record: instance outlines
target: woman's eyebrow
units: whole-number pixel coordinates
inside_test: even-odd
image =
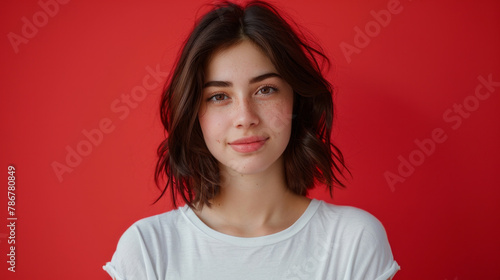
[[[232,87],[234,83],[227,81],[207,81],[203,86],[203,88],[210,87]],[[250,84],[259,82],[271,77],[275,77],[282,78],[279,74],[272,72],[264,74],[263,74],[253,78],[249,81]]]
[[[250,80],[250,84],[262,81],[268,78],[272,77],[276,77],[281,78],[281,76],[279,74],[272,72],[264,74],[253,78]]]
[[[227,81],[208,81],[210,82],[206,82],[203,86],[203,88],[210,87],[231,87],[233,84],[231,82]]]

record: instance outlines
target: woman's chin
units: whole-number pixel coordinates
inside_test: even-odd
[[[227,164],[228,165],[220,164],[221,170],[229,175],[242,175],[240,176],[249,175],[255,175],[262,174],[266,173],[279,166],[280,162],[282,165],[282,162],[279,159],[275,160],[236,160]]]

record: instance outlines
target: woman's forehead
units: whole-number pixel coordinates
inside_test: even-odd
[[[236,44],[226,48],[218,50],[212,55],[208,61],[205,71],[205,81],[216,80],[224,81],[234,79],[245,78],[250,79],[266,73],[278,73],[274,65],[264,52],[255,44],[248,40],[244,40]]]

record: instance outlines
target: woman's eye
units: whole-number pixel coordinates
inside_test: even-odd
[[[266,86],[264,87],[260,89],[259,89],[258,93],[263,94],[268,94],[276,92],[278,90],[274,87],[268,86]]]
[[[227,99],[227,96],[223,94],[216,94],[212,96],[209,99],[209,101],[212,101],[219,102]]]

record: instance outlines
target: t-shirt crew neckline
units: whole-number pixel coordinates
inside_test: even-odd
[[[268,235],[256,237],[238,237],[222,233],[211,228],[204,223],[194,212],[190,207],[186,205],[181,208],[181,212],[188,221],[205,234],[220,241],[238,246],[251,247],[263,246],[273,244],[287,239],[293,236],[306,226],[316,212],[320,205],[321,201],[314,199],[312,199],[304,212],[294,224],[282,231]]]

